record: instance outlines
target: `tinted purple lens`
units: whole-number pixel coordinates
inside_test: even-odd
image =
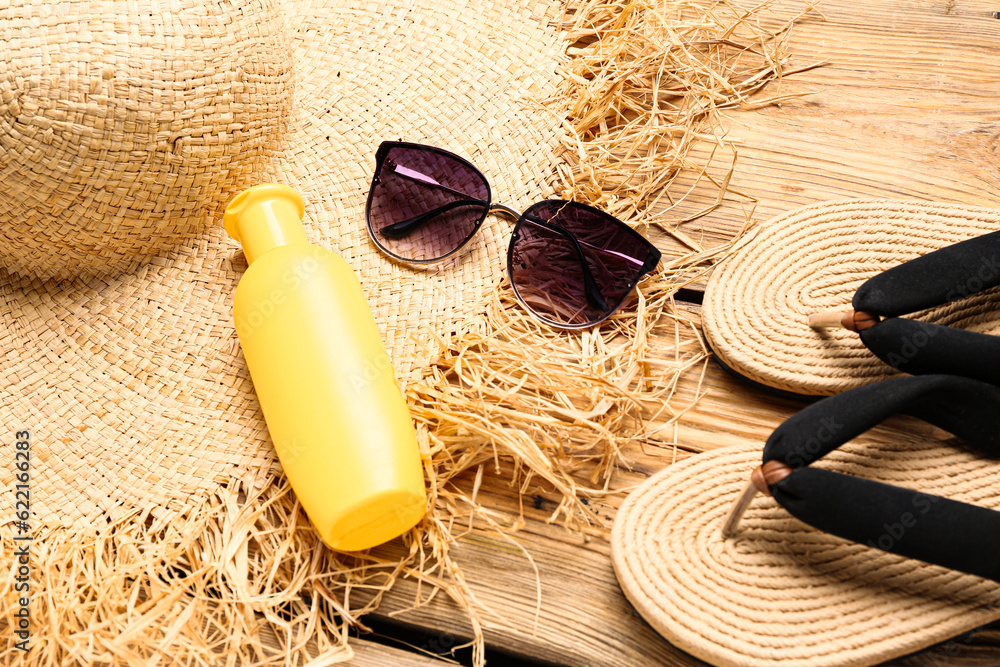
[[[383,144],[380,153],[388,146],[374,176],[368,202],[367,218],[370,234],[387,252],[401,259],[417,262],[428,262],[438,260],[458,250],[472,237],[487,214],[490,196],[489,187],[483,175],[461,158],[429,148],[395,144]]]
[[[577,203],[553,200],[538,203],[525,211],[516,229],[510,246],[508,260],[511,282],[522,302],[544,320],[559,326],[572,328],[590,326],[605,319],[618,309],[641,276],[658,262],[660,254],[649,242],[622,222],[596,209]]]

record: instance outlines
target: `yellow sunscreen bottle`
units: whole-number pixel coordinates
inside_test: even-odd
[[[326,544],[335,549],[349,551],[365,549],[395,538],[414,526],[424,516],[426,499],[421,460],[409,411],[394,378],[393,369],[357,276],[340,256],[325,248],[308,243],[301,221],[304,214],[303,200],[295,190],[277,183],[251,187],[232,200],[223,215],[226,232],[241,243],[249,265],[236,290],[233,309],[238,337],[279,461],[304,510]]]

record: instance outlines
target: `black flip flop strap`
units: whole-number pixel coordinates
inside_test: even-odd
[[[988,335],[899,318],[899,316],[944,304],[1000,285],[1000,232],[995,232],[945,247],[887,270],[865,282],[854,294],[853,309],[889,318],[861,333],[862,342],[884,362],[904,372],[914,374],[952,373],[1000,385],[1000,338]]]
[[[794,470],[769,488],[776,500],[794,516],[820,530],[871,547],[995,580],[1000,582],[1000,512],[915,491],[820,469],[808,468],[809,464],[895,413],[911,414],[950,432],[991,456],[1000,456],[1000,388],[976,380],[953,376],[931,375],[896,379],[855,389],[819,401],[790,418],[771,435],[764,449],[763,462],[780,461]]]
[[[883,361],[903,372],[916,375],[935,374],[952,374],[976,379],[1000,386],[1000,337],[903,318],[889,318],[859,333],[864,345]]]
[[[1000,285],[1000,230],[951,245],[891,268],[868,280],[857,290],[853,299],[853,308],[887,317],[896,317],[951,302],[995,286]]]

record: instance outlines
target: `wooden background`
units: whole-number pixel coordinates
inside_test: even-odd
[[[819,7],[827,19],[807,19],[794,28],[789,48],[798,63],[829,59],[829,65],[789,77],[766,93],[813,93],[768,109],[729,113],[729,137],[740,140],[739,158],[731,187],[756,199],[754,218],[761,221],[805,203],[856,197],[912,198],[1000,207],[1000,21],[992,15],[1000,3],[954,0],[825,0]],[[536,620],[536,578],[529,561],[506,541],[478,530],[462,540],[455,551],[478,597],[504,618],[486,619],[489,665],[645,666],[703,664],[669,645],[637,616],[619,590],[609,558],[608,536],[620,496],[608,502],[591,502],[598,525],[584,538],[543,522],[555,506],[542,488],[524,510],[528,523],[517,538],[534,559],[541,578],[541,608]],[[351,664],[400,667],[442,664],[420,653],[442,653],[471,636],[466,616],[443,596],[412,612],[416,586],[401,580],[376,614],[364,619],[378,632],[351,642],[358,654]],[[740,383],[710,364],[703,387],[709,391],[683,419],[678,429],[679,455],[739,443],[762,444],[770,432],[803,404],[774,398]],[[999,624],[889,664],[909,667],[1000,664]],[[744,222],[751,203],[734,196],[711,214],[684,225],[684,231],[710,245],[728,240]],[[673,451],[633,452],[634,470],[617,481],[621,487],[631,486],[670,463]],[[500,479],[487,475],[479,496],[489,505],[517,513],[515,493]],[[867,436],[876,439],[919,435],[917,423],[898,418]],[[716,194],[708,189],[698,191],[677,210],[681,215],[702,209]],[[681,396],[693,397],[698,376],[689,373],[681,387]],[[667,356],[673,342],[666,338],[653,343]],[[684,308],[698,318],[697,293]]]

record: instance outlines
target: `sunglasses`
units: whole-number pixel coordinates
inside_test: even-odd
[[[474,236],[490,212],[501,213],[516,220],[507,253],[508,275],[516,297],[528,312],[555,328],[582,329],[601,323],[619,309],[641,277],[654,269],[662,256],[651,243],[625,223],[593,207],[580,203],[561,200],[539,201],[520,214],[507,206],[492,203],[488,180],[473,164],[461,157],[439,148],[403,142],[385,141],[379,146],[366,208],[367,229],[372,240],[385,254],[407,264],[430,264],[447,259],[463,248]]]

